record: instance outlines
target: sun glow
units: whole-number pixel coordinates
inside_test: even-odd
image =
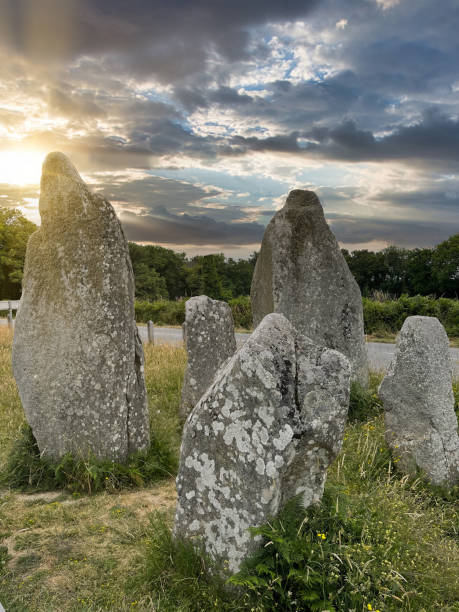
[[[25,185],[34,185],[40,182],[42,164],[46,156],[45,153],[37,151],[0,151],[0,183],[24,186]]]

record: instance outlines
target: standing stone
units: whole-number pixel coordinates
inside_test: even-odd
[[[204,545],[206,552],[232,572],[237,571],[243,559],[260,544],[251,537],[248,528],[266,523],[290,498],[300,495],[305,508],[321,499],[327,467],[340,450],[349,403],[350,366],[346,357],[336,351],[319,347],[297,333],[285,317],[278,314],[270,314],[263,320],[248,340],[217,374],[214,382],[194,408],[184,427],[177,484],[178,498],[174,531],[176,536],[190,538]]]
[[[203,295],[187,300],[185,307],[185,322],[183,326],[183,333],[188,359],[182,391],[180,411],[181,417],[185,419],[212,382],[217,371],[225,361],[234,355],[236,348],[233,317],[230,306],[226,303]]]
[[[57,460],[68,452],[86,455],[89,451],[99,458],[122,461],[132,452],[147,449],[149,442],[149,420],[144,379],[143,350],[134,319],[134,281],[127,243],[120,224],[110,203],[100,195],[91,193],[68,158],[60,153],[50,153],[43,164],[39,208],[42,225],[30,238],[27,248],[22,297],[17,315],[13,349],[13,369],[26,416],[44,456]]]
[[[452,386],[452,365],[448,337],[441,323],[435,317],[411,316],[406,319],[397,338],[395,356],[379,388],[379,394],[385,407],[386,442],[391,447],[396,465],[402,472],[413,475],[421,469],[433,484],[451,486],[459,482],[459,447],[458,424],[454,409],[454,398]]]
[[[368,367],[364,333],[363,310],[360,290],[342,254],[336,239],[326,223],[322,207],[315,193],[311,191],[295,190],[290,192],[284,207],[276,213],[266,228],[254,272],[251,289],[251,301],[255,328],[266,314],[273,312],[281,313],[288,318],[298,331],[320,345],[338,350],[348,357],[352,366],[353,378],[364,386],[368,385]]]

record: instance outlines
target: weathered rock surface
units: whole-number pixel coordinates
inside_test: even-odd
[[[397,338],[395,354],[387,373],[380,386],[379,393],[385,408],[386,439],[395,457],[397,467],[405,473],[415,475],[418,469],[422,470],[433,484],[450,486],[459,482],[459,448],[458,425],[454,409],[454,399],[452,387],[452,365],[448,337],[441,323],[435,317],[411,316],[406,319]]]
[[[317,346],[303,336],[298,335],[286,318],[278,314],[271,314],[264,319],[251,336],[226,365],[219,370],[214,382],[192,411],[184,427],[177,484],[178,498],[174,529],[176,535],[192,539],[203,545],[208,553],[217,560],[228,563],[225,569],[236,572],[242,560],[259,545],[249,534],[248,528],[262,524],[271,517],[292,497],[300,495],[305,507],[321,499],[328,466],[341,447],[349,400],[350,366],[346,357],[336,351]]]
[[[216,371],[236,352],[236,343],[234,331],[234,324],[230,306],[226,303],[203,295],[189,299],[185,306],[185,322],[183,326],[184,338],[188,358],[182,391],[181,405],[180,409],[181,417],[185,419],[213,381]]]
[[[311,191],[295,190],[290,192],[284,207],[276,213],[266,228],[252,281],[251,298],[254,323],[255,328],[268,313],[277,312],[287,317],[298,331],[320,345],[335,349],[347,356],[351,363],[354,378],[364,386],[368,385],[368,365],[364,335],[363,310],[360,290],[341,252],[338,244],[325,219],[322,207],[315,193]]]
[[[101,196],[91,193],[68,158],[60,153],[50,153],[43,164],[39,209],[43,225],[30,237],[27,249],[22,296],[16,320],[13,351],[13,368],[25,414],[43,454],[56,461],[67,452],[84,453],[92,452],[96,457],[123,461],[131,452],[148,448],[149,441],[149,423],[143,369],[143,350],[134,319],[134,282],[127,244],[120,224],[110,203]]]

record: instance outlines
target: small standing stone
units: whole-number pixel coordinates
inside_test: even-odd
[[[183,333],[188,359],[182,391],[180,412],[182,419],[185,419],[212,382],[215,374],[225,361],[232,357],[236,350],[233,318],[230,306],[226,303],[203,295],[188,299],[185,306],[185,322],[183,326]]]
[[[43,164],[39,209],[43,225],[30,237],[27,248],[22,296],[17,314],[13,348],[13,370],[26,416],[44,456],[57,461],[67,452],[86,456],[88,452],[102,459],[123,461],[133,452],[147,449],[149,444],[149,417],[145,390],[143,349],[135,323],[134,310],[134,280],[127,243],[120,224],[110,203],[100,195],[91,193],[68,158],[60,153],[50,153]]]
[[[398,336],[394,360],[390,364],[389,369],[379,388],[379,394],[384,404],[387,442],[392,450],[397,467],[404,473],[414,475],[418,470],[422,470],[433,484],[451,486],[459,482],[459,448],[458,425],[454,409],[454,398],[452,386],[452,365],[448,337],[441,323],[435,317],[411,316],[406,319]]]
[[[236,572],[243,560],[260,544],[250,536],[249,527],[265,523],[292,497],[299,495],[305,507],[321,500],[327,468],[340,450],[349,402],[350,366],[346,357],[336,351],[317,346],[303,336],[298,335],[287,319],[278,313],[266,316],[249,339],[217,374],[215,380],[195,407],[185,424],[177,482],[178,498],[174,531],[176,536],[194,539],[217,561],[228,562],[225,570]]]
[[[368,385],[368,364],[364,333],[363,310],[360,290],[325,219],[322,207],[315,193],[311,191],[295,190],[290,192],[284,207],[276,213],[268,225],[264,234],[252,281],[251,293],[254,327],[258,325],[265,315],[272,312],[281,313],[289,319],[297,331],[320,345],[335,349],[347,356],[351,363],[354,378],[364,386]]]

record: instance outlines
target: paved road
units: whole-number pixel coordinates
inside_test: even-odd
[[[371,369],[377,371],[386,369],[394,355],[395,348],[395,344],[368,342],[367,345],[369,360]],[[178,328],[171,328],[156,326],[154,330],[155,341],[159,343],[180,344],[182,341],[182,330]],[[455,376],[459,376],[459,349],[453,347],[451,351]],[[236,333],[237,346],[241,346],[251,334],[240,333]],[[147,340],[147,335],[146,327],[140,325],[139,330],[142,340]]]
[[[395,344],[369,342],[367,344],[370,366],[372,370],[385,370],[390,362],[394,354]],[[179,328],[172,328],[155,326],[154,331],[155,341],[158,343],[164,343],[178,345],[182,342],[182,330]],[[455,376],[459,376],[459,349],[453,347],[451,351]],[[237,346],[241,346],[251,334],[236,333]],[[145,325],[139,325],[139,330],[142,340],[146,341],[147,337],[147,330]],[[0,319],[0,324],[6,324],[6,319]]]

